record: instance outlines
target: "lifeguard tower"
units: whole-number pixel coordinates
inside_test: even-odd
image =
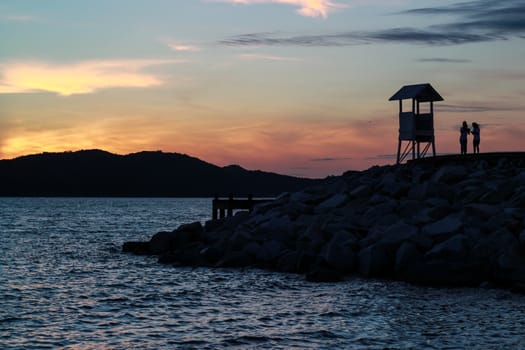
[[[434,129],[434,102],[444,100],[440,95],[429,83],[424,84],[408,85],[404,86],[389,99],[391,101],[399,100],[399,135],[397,157],[397,164],[403,162],[408,155],[412,152],[412,159],[425,157],[432,146],[432,155],[436,156]],[[411,100],[411,111],[403,111],[404,100]],[[401,151],[403,142],[407,142],[402,153]]]

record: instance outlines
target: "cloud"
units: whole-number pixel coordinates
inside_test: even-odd
[[[201,51],[201,48],[193,45],[182,44],[174,43],[168,43],[168,45],[172,50],[182,52],[197,52]]]
[[[33,16],[27,15],[7,15],[5,16],[0,16],[0,21],[17,22],[33,22],[37,20],[37,18]]]
[[[435,57],[433,58],[421,58],[416,60],[417,62],[426,63],[468,63],[472,62],[472,60],[464,59],[453,59],[447,58]]]
[[[278,56],[274,55],[256,54],[240,54],[238,57],[242,59],[253,60],[259,60],[280,61],[292,61],[296,62],[299,61],[303,61],[302,59],[293,57]]]
[[[436,15],[457,16],[458,18],[450,22],[432,26],[431,28],[444,32],[462,32],[479,33],[497,39],[505,39],[511,36],[523,37],[525,30],[525,3],[521,0],[502,0],[498,1],[490,0],[477,0],[475,1],[463,2],[456,4],[426,8],[421,8],[405,11],[406,14],[429,16],[435,17]]]
[[[310,160],[313,162],[332,162],[337,161],[350,160],[354,158],[348,157],[325,157],[323,158],[315,158]]]
[[[26,62],[0,63],[0,93],[29,93],[46,91],[55,93],[62,96],[93,93],[101,89],[114,88],[144,88],[162,85],[163,81],[154,74],[142,72],[146,68],[157,65],[177,63],[182,61],[166,60],[107,60],[105,61],[85,61],[76,63],[62,64],[39,62]]]
[[[524,106],[515,105],[515,106],[507,104],[498,103],[496,102],[491,104],[489,103],[471,103],[473,102],[460,105],[452,104],[439,104],[436,108],[441,112],[464,113],[475,113],[492,112],[515,111],[522,111]]]
[[[222,2],[236,4],[244,4],[249,5],[256,4],[271,3],[292,5],[300,8],[297,11],[300,15],[308,17],[322,17],[326,19],[329,13],[341,8],[347,7],[347,5],[342,4],[333,2],[330,0],[208,0],[214,2]]]
[[[377,43],[403,43],[416,44],[439,45],[451,45],[496,40],[492,36],[464,33],[442,33],[425,30],[410,28],[393,28],[393,29],[365,32],[348,32],[332,34],[292,36],[277,36],[272,33],[252,33],[239,35],[220,41],[221,44],[228,46],[294,46],[317,47],[332,47],[358,45]]]
[[[274,33],[253,33],[237,35],[221,41],[220,44],[232,46],[340,46],[359,45],[377,43],[400,43],[441,46],[504,40],[514,37],[519,38],[525,38],[525,5],[522,0],[476,0],[452,5],[411,9],[394,15],[405,15],[442,18],[435,15],[444,15],[441,23],[418,28],[414,27],[396,27],[370,31],[350,31],[335,33],[304,35],[297,36],[291,35],[278,35]]]
[[[378,155],[367,157],[364,159],[371,160],[388,160],[397,159],[397,154],[378,154]]]

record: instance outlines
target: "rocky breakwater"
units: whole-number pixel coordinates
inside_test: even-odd
[[[294,193],[285,193],[274,201],[257,206],[252,213],[241,212],[231,218],[208,222],[203,226],[198,222],[181,226],[172,232],[159,232],[148,242],[127,242],[122,250],[142,254],[157,254],[160,262],[192,266],[233,267],[253,267],[305,274],[307,279],[313,281],[337,281],[353,274],[375,278],[389,278],[430,285],[463,286],[475,286],[486,283],[525,290],[525,155],[515,154],[511,156],[489,155],[427,159],[396,166],[374,167],[362,172],[348,172],[341,176],[327,179],[324,184]]]

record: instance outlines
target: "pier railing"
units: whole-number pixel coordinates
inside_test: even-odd
[[[242,199],[236,198],[231,194],[226,198],[221,198],[216,194],[212,204],[212,216],[214,220],[225,218],[227,216],[233,216],[234,210],[245,210],[252,211],[255,205],[271,201],[274,200],[269,198],[261,199],[254,199],[252,195],[248,195],[247,199]]]

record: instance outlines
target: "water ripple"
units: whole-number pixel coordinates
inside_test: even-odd
[[[237,348],[278,349],[282,348],[349,349],[492,349],[525,347],[525,317],[522,307],[525,297],[500,290],[486,289],[439,289],[415,287],[403,283],[354,279],[339,284],[317,284],[305,282],[301,276],[256,270],[177,268],[158,265],[155,257],[139,257],[119,253],[123,241],[147,239],[155,232],[172,228],[182,223],[206,219],[210,211],[209,200],[140,199],[4,199],[0,201],[0,341],[2,349],[101,349],[170,349],[174,348],[203,349]]]

